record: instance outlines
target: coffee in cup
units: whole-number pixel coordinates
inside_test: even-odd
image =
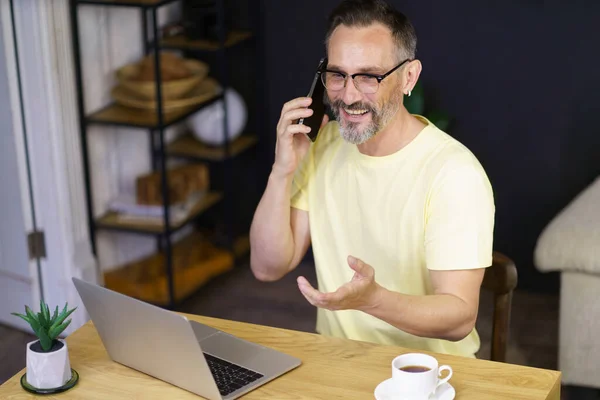
[[[426,400],[441,385],[449,380],[452,375],[452,368],[446,365],[439,366],[438,360],[429,355],[420,353],[408,353],[396,357],[392,362],[392,379],[395,389],[395,393],[402,396],[401,399],[412,400]],[[449,372],[445,378],[440,379],[440,373],[445,370]]]
[[[406,366],[400,367],[399,369],[406,372],[414,372],[412,373],[426,372],[430,370],[431,368],[425,366],[413,365],[408,365]]]

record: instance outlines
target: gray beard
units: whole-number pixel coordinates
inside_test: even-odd
[[[367,126],[362,129],[360,128],[360,124],[341,120],[340,115],[336,115],[336,119],[339,125],[339,132],[342,138],[349,143],[358,145],[366,142],[376,135],[380,129],[379,124],[375,122],[374,118],[369,122]]]
[[[396,91],[387,103],[380,109],[374,106],[359,104],[354,104],[347,108],[362,109],[366,109],[370,111],[372,116],[371,120],[365,127],[361,128],[361,124],[343,120],[340,115],[340,109],[344,104],[340,99],[331,104],[325,92],[325,100],[326,104],[330,105],[339,127],[340,136],[349,143],[357,145],[365,143],[372,138],[386,126],[395,115],[399,108],[402,96],[400,91]]]

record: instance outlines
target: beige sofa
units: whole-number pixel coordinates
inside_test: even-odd
[[[561,271],[559,339],[559,368],[563,374],[563,384],[600,388],[600,177],[598,177],[566,206],[544,229],[537,242],[534,258],[537,269],[544,272]]]

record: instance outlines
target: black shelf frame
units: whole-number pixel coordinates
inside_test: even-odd
[[[109,230],[157,236],[157,247],[165,252],[169,300],[168,309],[173,309],[175,305],[172,244],[171,235],[197,220],[206,210],[190,217],[181,225],[172,227],[168,210],[169,201],[167,165],[168,158],[174,158],[168,154],[165,139],[165,130],[215,102],[221,100],[224,108],[223,129],[224,139],[222,147],[225,155],[221,163],[228,164],[232,161],[231,146],[228,134],[228,113],[225,94],[229,84],[227,68],[228,62],[226,51],[247,42],[252,42],[256,37],[253,33],[227,47],[227,33],[225,29],[225,0],[216,0],[218,35],[217,49],[204,49],[192,46],[175,46],[162,43],[157,14],[160,7],[176,2],[181,0],[69,0],[77,92],[77,103],[79,118],[88,220],[93,255],[97,256],[96,235],[97,230]],[[216,53],[219,66],[217,80],[222,91],[214,97],[190,109],[170,121],[163,113],[161,74],[156,74],[155,84],[157,108],[156,113],[156,123],[143,123],[123,122],[97,118],[98,114],[117,104],[112,103],[89,114],[85,113],[81,51],[79,38],[80,32],[78,18],[78,11],[81,6],[127,7],[139,9],[143,31],[142,44],[145,56],[153,53],[155,71],[160,71],[160,50],[181,50],[193,54]],[[161,171],[161,191],[164,202],[162,232],[148,232],[148,230],[122,226],[105,226],[94,217],[87,132],[87,128],[92,125],[118,126],[143,129],[148,130],[150,137],[150,150],[152,171]],[[236,241],[233,230],[232,212],[225,212],[226,245],[235,256],[234,247]],[[232,206],[231,197],[232,174],[230,165],[224,165],[224,200],[227,208]],[[199,162],[200,158],[189,157]],[[216,206],[212,204],[207,209]]]

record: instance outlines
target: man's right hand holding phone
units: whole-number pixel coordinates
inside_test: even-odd
[[[310,127],[297,123],[298,119],[312,116],[313,110],[309,108],[312,102],[311,97],[298,97],[284,104],[277,127],[275,158],[265,191],[257,207],[250,230],[251,254],[250,265],[256,277],[262,280],[273,281],[284,275],[299,262],[308,247],[310,236],[307,211],[290,208],[290,191],[294,174],[300,163],[307,153],[312,142],[305,134],[310,131]],[[325,114],[321,126],[327,123],[328,118]]]
[[[298,97],[284,104],[277,127],[277,136],[275,154],[275,160],[272,172],[282,177],[287,177],[293,175],[299,164],[306,154],[312,142],[304,135],[310,132],[311,128],[305,125],[293,123],[301,118],[307,118],[313,114],[313,110],[309,107],[312,102],[311,97]],[[324,115],[321,127],[325,125],[328,121],[328,116]]]

